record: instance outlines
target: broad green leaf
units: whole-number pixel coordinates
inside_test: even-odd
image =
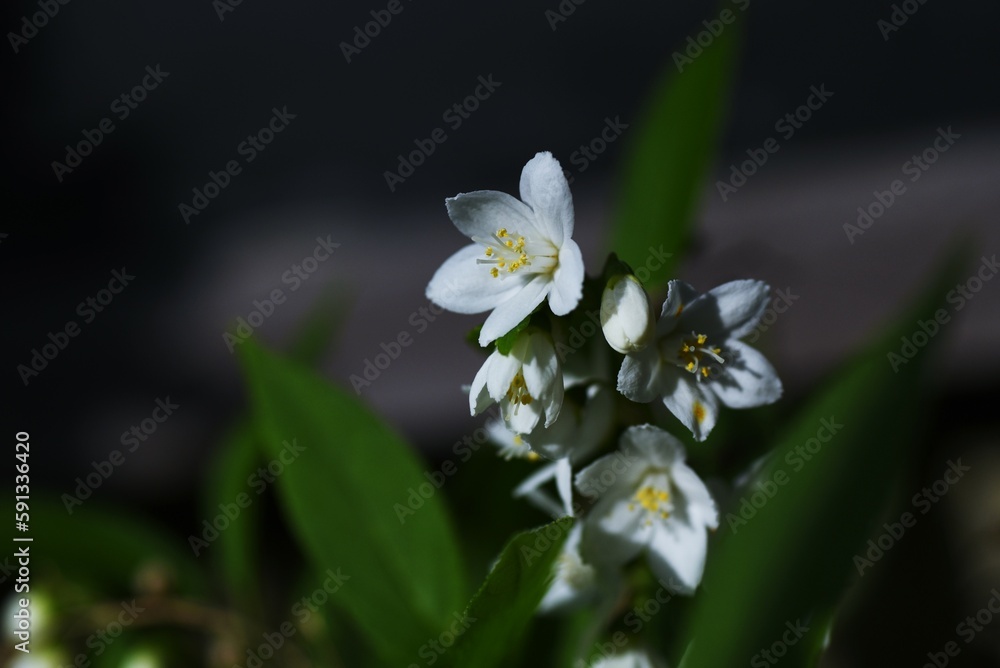
[[[404,441],[350,393],[329,384],[306,369],[248,342],[243,349],[261,441],[271,462],[282,462],[275,480],[279,498],[294,533],[319,574],[329,571],[349,578],[330,600],[350,613],[385,663],[408,664],[419,649],[462,606],[464,581],[455,537],[438,491],[424,475],[424,467]]]
[[[652,290],[665,285],[689,240],[707,172],[711,164],[722,124],[739,38],[740,25],[739,21],[729,25],[693,62],[679,65],[671,60],[663,81],[654,90],[648,106],[630,136],[624,164],[610,249],[634,268],[638,277]]]
[[[930,317],[937,308],[945,307],[946,286],[956,275],[957,259],[888,337],[880,338],[788,425],[755,483],[738,495],[748,500],[757,493],[754,505],[741,516],[739,499],[720,519],[720,540],[713,548],[687,638],[692,640],[681,666],[695,668],[752,664],[760,651],[793,636],[798,656],[815,658],[835,606],[848,584],[859,576],[854,557],[862,553],[866,542],[884,531],[879,522],[901,474],[910,469],[914,443],[920,434],[919,368],[929,351],[894,371],[886,355],[899,347],[899,337],[916,329],[918,319]],[[800,622],[810,630],[802,637],[797,633],[784,634]],[[803,658],[797,665],[812,665]]]
[[[73,505],[71,515],[59,500],[34,494],[31,503],[31,531],[33,542],[23,544],[30,547],[33,565],[40,573],[52,571],[109,594],[132,592],[137,574],[150,568],[160,572],[177,592],[188,595],[200,595],[205,593],[205,582],[200,569],[186,543],[146,518],[137,518],[118,509],[112,510],[92,500],[85,500],[82,505]],[[16,550],[21,544],[12,543],[11,551]]]
[[[572,524],[571,518],[565,518],[538,529],[519,534],[508,543],[486,580],[461,617],[456,617],[455,625],[463,630],[454,647],[443,656],[445,664],[458,667],[473,666],[480,668],[512,664],[507,661],[520,645],[530,625],[536,609],[551,581],[553,566]]]

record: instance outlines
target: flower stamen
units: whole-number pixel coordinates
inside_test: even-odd
[[[558,250],[549,242],[531,243],[522,235],[513,236],[506,228],[500,228],[489,238],[473,237],[473,240],[485,246],[485,259],[477,259],[477,264],[493,265],[489,272],[495,279],[501,276],[500,270],[506,269],[506,274],[513,274],[525,267],[529,273],[539,273],[552,272],[558,264]]]
[[[708,335],[692,332],[690,337],[683,338],[677,357],[679,364],[687,371],[696,375],[697,380],[709,379],[714,368],[709,366],[712,362],[720,364],[725,363],[721,348],[708,345]]]

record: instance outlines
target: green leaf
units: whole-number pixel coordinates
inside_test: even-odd
[[[670,277],[688,242],[707,173],[713,159],[717,138],[721,129],[739,39],[740,23],[737,19],[693,62],[678,69],[672,60],[662,83],[657,86],[646,109],[631,136],[625,159],[610,248],[635,269],[640,280],[651,290],[662,287]]]
[[[553,566],[572,524],[571,518],[564,518],[538,529],[518,534],[505,547],[498,561],[462,616],[460,626],[468,626],[451,651],[444,655],[446,664],[458,667],[473,666],[480,668],[503,665],[516,665],[503,660],[512,655],[520,645],[530,625],[536,609],[551,581]]]
[[[407,444],[351,394],[330,385],[302,367],[248,342],[242,352],[251,387],[256,417],[267,457],[275,461],[287,460],[275,479],[279,498],[294,533],[318,573],[339,572],[349,578],[330,600],[350,613],[385,663],[409,664],[422,644],[437,633],[462,603],[464,581],[455,537],[441,498],[423,472],[424,468]],[[297,456],[285,443],[304,448]]]
[[[878,524],[901,474],[910,468],[913,445],[920,433],[919,368],[928,352],[894,372],[886,354],[899,348],[899,336],[913,332],[920,317],[925,319],[945,304],[944,296],[956,275],[957,261],[950,264],[916,309],[900,320],[894,331],[871,346],[787,427],[755,483],[737,495],[747,500],[756,493],[753,517],[740,516],[740,499],[720,519],[720,542],[714,546],[687,637],[693,640],[681,665],[686,668],[744,665],[762,650],[781,640],[787,628],[801,621],[810,631],[795,641],[798,656],[814,658],[846,586],[859,575],[854,556],[862,553],[865,543],[883,532]],[[814,665],[803,658],[797,665]]]
[[[523,319],[520,323],[507,333],[496,340],[496,345],[497,351],[504,355],[509,354],[520,332],[524,330],[530,322],[531,316],[529,315]]]
[[[241,509],[241,515],[231,522],[226,530],[220,532],[215,544],[207,548],[228,592],[242,609],[260,613],[262,609],[260,594],[262,580],[256,556],[259,551],[257,519],[260,511],[255,506],[259,501],[255,490],[249,486],[248,479],[262,461],[257,441],[257,433],[245,419],[237,425],[226,439],[213,464],[203,516],[210,519],[220,512],[218,504],[234,504],[241,493],[253,499],[253,505]]]
[[[152,567],[162,572],[175,591],[192,596],[205,594],[205,579],[186,542],[179,540],[147,518],[136,518],[118,509],[103,508],[92,500],[72,506],[72,514],[68,514],[63,502],[37,494],[31,501],[32,532],[34,540],[31,546],[32,566],[44,573],[50,571],[96,587],[105,593],[133,592],[136,575],[142,570]]]

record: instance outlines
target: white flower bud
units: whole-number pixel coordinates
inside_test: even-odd
[[[646,347],[655,332],[655,321],[647,294],[639,281],[633,274],[615,276],[610,279],[603,293],[600,314],[603,332],[609,345],[618,352],[625,354],[637,352]]]

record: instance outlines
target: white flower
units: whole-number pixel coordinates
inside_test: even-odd
[[[554,461],[543,466],[521,483],[514,491],[514,497],[524,497],[533,502],[537,507],[555,517],[574,515],[572,499],[572,469],[591,456],[607,436],[613,421],[613,396],[608,388],[598,385],[588,387],[586,405],[582,409],[570,400],[564,403],[559,419],[549,428],[538,427],[528,436],[513,435],[513,444],[510,443],[511,434],[506,436],[492,432],[494,439],[501,443],[502,453],[514,451],[519,456],[537,460],[539,453]],[[540,488],[551,480],[555,480],[561,506]]]
[[[678,440],[663,430],[650,425],[632,426],[622,434],[620,452],[600,458],[576,475],[576,485],[584,495],[598,498],[588,516],[584,536],[584,553],[617,564],[625,563],[644,551],[654,574],[662,580],[671,581],[678,594],[691,594],[701,581],[707,551],[707,530],[718,527],[718,510],[705,485],[684,462],[684,448]]]
[[[461,194],[445,201],[449,215],[457,229],[477,243],[463,248],[449,258],[437,271],[427,287],[426,296],[438,305],[454,312],[472,314],[492,310],[480,331],[479,342],[482,347],[511,330],[546,299],[554,315],[565,315],[574,309],[581,298],[584,269],[580,248],[573,240],[574,214],[569,187],[559,163],[547,152],[539,153],[524,166],[520,181],[521,200],[499,191],[479,191]]]
[[[782,385],[774,369],[760,352],[739,340],[755,328],[768,303],[769,289],[762,281],[740,280],[724,284],[700,296],[688,284],[671,280],[658,324],[656,344],[640,352],[627,355],[618,374],[618,390],[634,402],[649,402],[661,395],[667,408],[689,428],[697,440],[704,441],[716,423],[719,402],[731,408],[748,408],[773,403],[782,395]]]
[[[530,433],[544,417],[544,424],[547,428],[559,417],[564,395],[562,372],[550,335],[540,330],[530,327],[518,333],[509,353],[505,355],[496,350],[490,355],[475,377],[470,389],[470,410],[472,415],[478,415],[495,402],[499,404],[503,418],[514,434]]]
[[[603,657],[595,663],[591,664],[591,668],[657,668],[663,664],[659,661],[655,661],[646,651],[640,651],[632,650],[619,655],[608,657]]]
[[[554,579],[539,605],[539,611],[546,612],[571,609],[579,605],[592,602],[601,597],[602,592],[610,598],[619,591],[621,583],[620,575],[615,571],[598,573],[594,566],[584,562],[580,552],[583,524],[577,522],[570,531],[556,562]]]
[[[608,282],[602,296],[600,318],[604,335],[609,345],[622,354],[637,352],[645,348],[655,333],[655,319],[646,292],[637,278],[630,274],[613,276]]]

